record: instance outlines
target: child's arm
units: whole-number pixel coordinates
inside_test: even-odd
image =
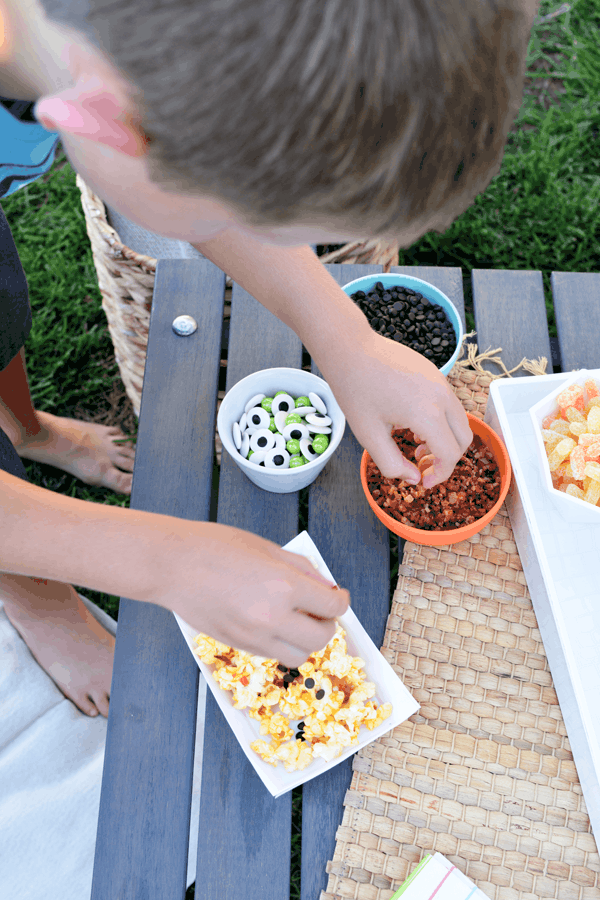
[[[155,603],[180,614],[192,627],[230,645],[295,666],[302,664],[311,652],[326,645],[335,632],[334,617],[345,613],[349,598],[348,592],[332,590],[306,559],[284,551],[269,541],[232,527],[82,501],[52,492],[0,471],[0,571],[69,583],[132,599]]]
[[[330,385],[357,439],[369,452],[384,475],[419,481],[419,471],[401,455],[391,436],[391,425],[408,427],[426,443],[436,458],[435,472],[424,480],[425,487],[431,487],[447,479],[473,438],[462,406],[437,368],[422,355],[373,332],[363,314],[330,275],[309,247],[281,248],[260,243],[237,229],[230,229],[208,242],[196,245],[199,250],[299,335]]]

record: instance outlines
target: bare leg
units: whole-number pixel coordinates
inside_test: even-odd
[[[96,620],[81,601],[76,591],[71,585],[24,576],[0,573],[0,598],[4,603],[4,609],[10,621],[26,643],[35,659],[54,681],[66,697],[74,702],[80,710],[90,716],[108,715],[109,699],[115,640]]]
[[[121,493],[130,494],[135,451],[130,445],[114,443],[127,436],[118,428],[56,416],[33,408],[26,371],[24,348],[19,353],[0,374],[0,424],[21,457],[52,465],[78,477],[87,484],[104,486]]]

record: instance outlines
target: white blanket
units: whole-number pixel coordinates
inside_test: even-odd
[[[107,723],[104,717],[89,718],[66,698],[36,661],[6,615],[0,595],[0,900],[89,900],[90,895]],[[195,880],[200,790],[200,779],[204,726],[203,714],[206,685],[201,676],[196,741],[187,881],[188,887]],[[117,623],[88,599],[81,597],[89,610],[111,633],[116,634]]]

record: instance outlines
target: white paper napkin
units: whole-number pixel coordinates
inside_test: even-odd
[[[437,900],[489,900],[489,897],[447,859],[438,853],[424,857],[419,865],[393,896],[390,900]]]

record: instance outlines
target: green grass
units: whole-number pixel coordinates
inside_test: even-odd
[[[528,53],[528,76],[522,108],[508,141],[501,170],[489,186],[442,236],[431,232],[400,254],[399,264],[456,265],[462,267],[469,327],[473,328],[470,273],[474,268],[533,269],[543,272],[550,333],[556,335],[550,289],[551,271],[596,271],[600,237],[600,0],[575,0],[569,11],[534,27]],[[138,426],[120,379],[104,314],[74,172],[61,152],[50,174],[2,201],[28,279],[34,324],[25,348],[34,405],[43,410],[109,424],[117,424],[134,437]],[[55,469],[25,461],[29,477],[36,484],[84,500],[128,507],[129,499],[98,488],[92,488]],[[301,789],[293,793],[291,899],[299,898]],[[86,595],[116,618],[118,612],[118,598],[85,589]],[[390,600],[399,570],[398,548],[395,539],[390,547]],[[559,0],[541,0],[540,15],[547,15],[559,8]],[[302,493],[300,527],[306,527],[307,504]]]
[[[475,202],[442,234],[430,232],[400,255],[400,264],[456,265],[463,268],[468,327],[473,330],[470,272],[476,268],[542,270],[550,334],[557,335],[550,289],[551,271],[588,272],[597,269],[600,227],[600,0],[576,0],[569,12],[534,27],[528,53],[526,91],[521,109],[508,140],[501,170]],[[542,0],[539,15],[551,13],[559,4]]]

